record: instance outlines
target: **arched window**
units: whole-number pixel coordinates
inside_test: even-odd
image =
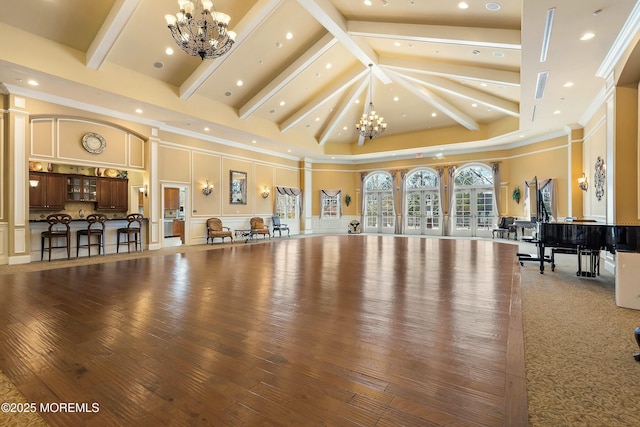
[[[457,169],[453,178],[454,186],[452,205],[453,226],[451,231],[453,235],[477,237],[477,236],[490,237],[490,232],[497,220],[495,209],[493,172],[489,166],[480,164],[472,164]]]
[[[404,229],[407,234],[441,234],[442,215],[440,188],[440,180],[438,175],[435,171],[426,168],[422,168],[413,171],[408,174],[405,181],[405,227]]]
[[[364,186],[364,208],[365,232],[380,233],[393,233],[395,230],[395,216],[393,196],[393,178],[388,172],[374,172],[365,178]]]

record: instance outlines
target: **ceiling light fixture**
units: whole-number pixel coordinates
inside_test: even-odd
[[[234,43],[236,34],[232,31],[228,31],[228,25],[231,19],[227,14],[216,11],[212,0],[197,0],[193,2],[188,0],[178,0],[179,12],[175,15],[165,15],[166,22],[177,45],[188,54],[194,56],[200,56],[202,60],[220,57],[229,51]]]
[[[555,12],[555,8],[548,9],[545,23],[545,27],[543,35],[542,45],[540,58],[540,62],[545,62],[547,58],[551,34]]]
[[[383,117],[378,116],[374,108],[373,99],[373,81],[372,70],[373,64],[369,64],[369,103],[360,119],[359,123],[356,124],[356,128],[360,135],[366,138],[372,139],[382,134],[386,130],[387,124],[383,122]]]

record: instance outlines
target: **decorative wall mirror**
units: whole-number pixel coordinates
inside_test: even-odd
[[[247,204],[247,172],[233,171],[233,169],[230,173],[230,204]]]

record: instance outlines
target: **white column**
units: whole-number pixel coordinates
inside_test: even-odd
[[[303,193],[303,202],[305,219],[304,224],[304,230],[301,231],[301,234],[313,234],[312,207],[312,174],[311,163],[305,160],[304,165],[304,180],[305,186]]]

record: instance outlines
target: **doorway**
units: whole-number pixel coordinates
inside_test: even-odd
[[[393,200],[393,196],[391,192],[368,192],[365,197],[365,232],[372,233],[394,233],[395,229],[395,214]]]
[[[188,240],[188,227],[185,225],[189,222],[187,214],[188,210],[187,202],[188,198],[188,187],[184,186],[168,184],[163,184],[162,189],[163,220],[162,237],[163,235],[162,244],[163,247],[179,246],[185,244]]]
[[[492,229],[496,219],[493,208],[494,204],[493,193],[492,189],[479,189],[473,189],[457,190],[455,193],[454,220],[454,235],[469,237],[490,237]]]
[[[441,220],[439,194],[439,190],[412,190],[407,192],[407,200],[406,226],[405,230],[406,234],[435,235],[441,234]]]

